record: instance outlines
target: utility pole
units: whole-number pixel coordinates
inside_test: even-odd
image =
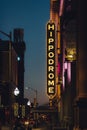
[[[35,92],[34,105],[35,108],[37,105],[37,90],[30,87],[27,87],[27,89],[29,89],[33,91],[34,92]]]
[[[0,34],[1,33],[9,38],[11,42],[12,36],[11,32],[8,34],[0,30]]]
[[[35,92],[34,104],[34,107],[38,106],[37,105],[37,90],[30,87],[28,87],[29,89]]]

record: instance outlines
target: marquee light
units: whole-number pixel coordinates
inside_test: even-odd
[[[48,94],[49,98],[53,98],[55,94],[56,90],[55,92],[55,78],[56,80],[55,76],[56,78],[55,73],[55,24],[51,22],[48,22],[47,25],[47,96]]]

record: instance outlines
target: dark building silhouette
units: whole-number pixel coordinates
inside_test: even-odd
[[[13,46],[17,54],[18,66],[18,86],[20,93],[19,97],[21,102],[24,96],[24,70],[25,72],[24,63],[24,55],[26,48],[24,40],[24,30],[19,28],[18,29],[14,29],[14,34],[13,35],[14,41],[13,42]]]
[[[3,123],[9,122],[12,121],[12,118],[19,115],[19,116],[23,116],[20,113],[22,112],[18,110],[22,108],[18,107],[23,104],[26,105],[24,101],[24,60],[25,44],[23,40],[24,32],[24,30],[22,29],[14,29],[14,41],[11,40],[11,38],[8,40],[0,40],[0,117],[3,117],[1,118],[0,119],[1,120],[0,122]],[[17,96],[15,96],[14,92],[15,88],[18,88],[19,90],[19,95]],[[1,32],[7,36],[9,35],[5,33]],[[17,111],[16,115],[15,116],[15,111]],[[8,114],[8,115],[5,114],[9,113]],[[16,107],[17,104],[17,109]]]
[[[18,78],[17,80],[18,72],[17,58],[17,54],[14,49],[12,45],[12,42],[10,41],[5,41],[1,40],[0,43],[0,92],[1,104],[6,106],[11,105],[14,100],[14,97],[13,92],[15,88],[18,84]]]
[[[26,49],[25,44],[23,40],[24,34],[24,30],[22,29],[14,29],[14,41],[7,40],[9,41],[0,40],[0,84],[5,86],[3,87],[0,87],[0,88],[3,93],[1,96],[1,103],[3,100],[3,104],[4,106],[4,102],[5,97],[10,95],[10,94],[13,95],[13,91],[17,86],[20,92],[19,99],[20,99],[19,101],[21,102],[24,96],[24,57],[25,47]],[[8,100],[7,103],[5,103],[6,104],[8,105],[9,102],[9,104],[12,102],[8,101],[10,100],[10,96],[9,99],[7,97],[6,100]],[[11,85],[8,87],[6,87],[7,85],[8,86],[7,84]],[[5,91],[8,93],[10,93],[8,94],[6,94]],[[6,88],[4,90],[4,87]],[[13,89],[12,91],[10,90]],[[5,94],[6,96],[4,96]]]

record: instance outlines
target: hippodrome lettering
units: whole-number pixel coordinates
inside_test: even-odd
[[[47,25],[47,92],[48,96],[52,96],[55,95],[55,24],[54,23],[50,23],[50,21]]]

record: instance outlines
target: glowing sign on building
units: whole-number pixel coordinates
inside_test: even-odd
[[[54,97],[56,92],[55,85],[56,74],[55,73],[55,24],[51,22],[48,22],[47,25],[47,96],[48,94],[49,98],[53,98]]]

